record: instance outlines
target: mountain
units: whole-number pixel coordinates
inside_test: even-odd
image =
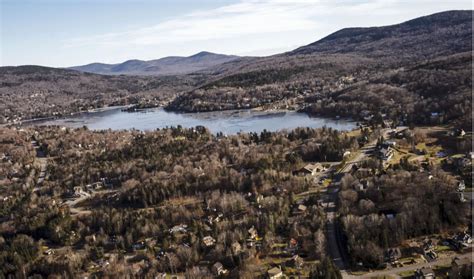
[[[71,67],[70,69],[86,72],[111,75],[118,75],[122,74],[127,75],[175,75],[192,73],[235,60],[238,56],[218,54],[204,51],[188,57],[172,56],[159,59],[146,61],[138,60],[129,60],[119,64],[112,64],[96,63],[80,66]]]
[[[458,127],[471,127],[470,107],[471,103],[470,90],[472,83],[471,69],[472,65],[472,19],[473,11],[448,11],[414,19],[406,22],[390,26],[363,28],[346,28],[329,35],[321,40],[286,53],[265,57],[242,58],[207,69],[207,82],[192,91],[180,95],[168,105],[168,110],[195,112],[259,107],[270,108],[292,108],[316,115],[349,117],[360,120],[362,110],[366,114],[385,115],[396,121],[401,119],[407,123],[432,124],[430,116],[432,112],[440,113],[444,116],[438,123],[457,123]]]
[[[336,32],[320,40],[287,53],[287,55],[330,54],[355,54],[377,58],[390,58],[398,60],[417,59],[417,60],[431,58],[441,55],[448,55],[471,50],[472,26],[473,11],[448,11],[418,18],[401,23],[389,26],[364,28],[346,28]]]
[[[258,107],[269,108],[291,108],[317,115],[349,117],[360,120],[360,112],[388,115],[390,119],[429,124],[431,112],[443,113],[442,123],[457,121],[460,127],[470,127],[472,47],[472,11],[447,11],[389,26],[364,28],[346,28],[329,35],[321,40],[286,53],[265,57],[235,57],[204,52],[188,57],[168,57],[152,61],[130,60],[120,64],[109,65],[96,63],[72,69],[108,75],[95,75],[69,70],[56,71],[39,67],[0,68],[0,98],[4,101],[0,108],[9,119],[20,117],[27,118],[68,113],[79,109],[128,102],[157,103],[166,104],[169,110],[194,112]]]

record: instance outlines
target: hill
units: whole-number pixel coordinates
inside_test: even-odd
[[[208,81],[194,90],[178,97],[167,108],[171,110],[186,111],[203,111],[227,109],[260,107],[267,108],[290,108],[307,111],[314,114],[330,116],[343,116],[361,119],[360,111],[367,109],[369,114],[393,112],[390,117],[399,121],[430,124],[429,113],[434,112],[442,113],[446,116],[441,122],[452,121],[462,119],[462,127],[469,127],[466,109],[470,106],[469,89],[473,78],[469,75],[472,62],[472,11],[448,11],[415,19],[392,26],[364,28],[347,28],[334,33],[316,42],[289,52],[273,56],[257,58],[242,58],[207,70]],[[393,102],[392,95],[396,97],[405,96],[400,102]],[[458,108],[457,113],[452,110],[453,106]],[[413,115],[419,110],[423,115]],[[399,104],[406,104],[410,104],[399,108]],[[453,63],[459,66],[452,67]]]
[[[470,99],[472,55],[472,11],[447,11],[385,27],[349,28],[338,31],[318,41],[286,53],[265,57],[244,57],[226,56],[204,52],[188,57],[169,57],[151,61],[131,60],[118,65],[92,64],[84,67],[96,72],[115,73],[110,75],[89,74],[70,70],[28,66],[14,68],[10,67],[0,68],[0,95],[4,101],[0,107],[8,119],[58,115],[104,105],[143,102],[165,103],[168,110],[192,112],[249,108],[286,108],[305,111],[316,115],[350,117],[358,120],[367,115],[388,115],[391,119],[404,123],[432,123],[430,113],[443,115],[436,123],[457,122],[463,127],[470,127]],[[182,73],[186,70],[193,74],[167,76],[163,73]],[[144,73],[149,76],[117,75],[120,73]],[[150,76],[159,72],[161,76]]]
[[[70,69],[86,72],[111,75],[118,75],[122,74],[127,75],[173,75],[186,74],[203,70],[228,62],[232,61],[238,58],[237,56],[218,54],[207,52],[201,52],[188,57],[172,56],[154,60],[147,61],[137,60],[129,60],[125,62],[117,64],[110,64],[96,63],[80,66],[71,67]]]
[[[418,18],[402,23],[394,25],[381,27],[359,28],[347,28],[336,32],[316,42],[296,49],[286,54],[288,55],[349,53],[379,58],[387,58],[398,60],[416,59],[416,60],[433,58],[442,55],[448,55],[471,50],[472,26],[472,11],[448,11]]]
[[[144,99],[158,103],[166,101],[173,97],[179,91],[188,90],[194,86],[196,80],[189,77],[149,77],[127,76],[107,76],[80,72],[72,70],[35,66],[19,66],[17,67],[0,67],[0,122],[10,122],[16,120],[20,120],[53,116],[64,116],[76,112],[112,105],[121,105],[138,102]]]

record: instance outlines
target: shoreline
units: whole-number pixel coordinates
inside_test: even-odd
[[[92,110],[79,112],[74,114],[63,117],[49,117],[26,120],[21,123],[11,124],[4,126],[47,126],[51,125],[62,126],[73,128],[78,128],[86,126],[93,129],[94,124],[87,119],[95,118],[99,119],[105,117],[109,114],[113,114],[156,113],[160,113],[161,110],[167,113],[195,118],[198,121],[209,121],[209,119],[222,119],[222,121],[227,121],[224,119],[233,119],[237,118],[246,119],[253,121],[260,118],[273,117],[279,117],[288,114],[301,114],[301,117],[318,120],[331,121],[336,122],[335,125],[344,125],[345,122],[352,123],[353,128],[342,128],[342,131],[351,131],[356,128],[356,122],[351,119],[339,119],[328,117],[316,117],[311,115],[306,112],[302,111],[287,109],[264,109],[258,108],[230,110],[223,110],[200,112],[183,112],[169,111],[161,106],[133,111],[126,111],[123,109],[134,105],[126,106],[113,106],[100,108]],[[170,125],[187,125],[184,123],[173,123],[173,120],[170,120]],[[305,125],[301,122],[301,127],[312,127],[311,124]],[[212,129],[206,124],[198,124],[195,125],[202,125]],[[310,120],[304,120],[303,122],[312,121]],[[133,119],[137,116],[131,116]],[[140,125],[138,125],[138,130]]]
[[[109,106],[85,111],[73,112],[66,116],[49,116],[37,118],[34,118],[22,120],[18,122],[13,122],[1,124],[0,127],[6,127],[14,125],[22,126],[31,124],[35,122],[42,122],[51,121],[70,118],[88,114],[94,114],[113,110],[118,109],[120,109],[131,106],[129,105],[123,105],[121,106]]]

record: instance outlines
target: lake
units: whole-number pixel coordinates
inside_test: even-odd
[[[193,113],[182,113],[168,112],[161,108],[157,108],[134,112],[124,112],[119,108],[99,112],[85,113],[77,116],[46,121],[39,123],[41,125],[57,125],[75,128],[85,126],[93,130],[98,130],[109,129],[116,130],[127,129],[150,130],[180,125],[183,127],[194,127],[200,125],[207,127],[214,133],[221,132],[225,134],[235,134],[239,132],[260,132],[265,129],[268,131],[277,131],[285,129],[292,129],[298,127],[306,127],[319,128],[324,126],[331,127],[338,130],[350,130],[356,127],[356,123],[351,121],[312,117],[310,117],[306,114],[293,111],[270,111],[242,110]]]

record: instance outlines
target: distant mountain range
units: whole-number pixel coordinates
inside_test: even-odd
[[[94,63],[81,66],[70,67],[69,69],[98,74],[117,75],[162,75],[171,75],[186,74],[210,68],[217,65],[232,61],[238,58],[239,56],[218,54],[203,51],[188,57],[172,56],[159,59],[146,61],[140,60],[130,60],[117,64]]]

